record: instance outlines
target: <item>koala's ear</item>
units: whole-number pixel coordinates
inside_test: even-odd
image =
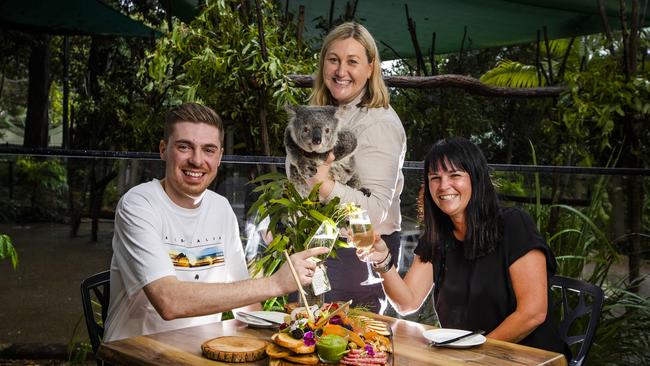
[[[287,112],[290,117],[295,116],[296,112],[296,107],[292,105],[288,104],[285,104],[284,107],[285,111]]]
[[[343,108],[333,107],[332,107],[333,109],[332,114],[337,120],[341,120],[343,115],[344,110]]]

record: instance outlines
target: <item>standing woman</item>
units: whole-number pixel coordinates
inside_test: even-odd
[[[401,224],[400,199],[404,181],[402,169],[406,148],[406,136],[400,119],[389,104],[389,93],[382,79],[381,62],[373,36],[361,25],[350,21],[338,26],[330,32],[324,40],[320,54],[319,69],[316,75],[310,103],[318,106],[330,105],[339,106],[340,127],[350,129],[357,137],[356,165],[362,186],[370,191],[369,197],[358,190],[330,179],[328,175],[331,159],[318,169],[318,173],[307,182],[312,187],[317,183],[322,183],[319,193],[321,201],[327,202],[335,197],[340,197],[341,202],[355,202],[368,212],[375,232],[381,235],[393,255],[397,258],[399,252]],[[327,264],[332,290],[326,294],[326,301],[346,300],[353,299],[356,305],[367,304],[371,311],[383,313],[386,307],[386,298],[380,284],[365,286],[358,285],[368,276],[365,264],[359,262],[353,249],[338,249],[338,258],[328,260]]]
[[[363,260],[379,260],[373,267],[384,277],[384,288],[391,302],[400,314],[411,313],[420,308],[430,291],[434,287],[434,304],[442,327],[471,330],[484,329],[488,337],[563,353],[570,359],[570,350],[557,333],[548,310],[551,299],[548,280],[556,271],[555,259],[549,247],[541,236],[530,216],[517,208],[501,208],[489,174],[489,170],[485,157],[476,145],[463,138],[441,139],[433,145],[425,160],[424,185],[424,233],[416,249],[413,264],[403,280],[388,261],[381,261],[389,253],[384,243],[378,239],[369,255],[358,255]]]

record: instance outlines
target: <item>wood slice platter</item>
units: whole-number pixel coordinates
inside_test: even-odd
[[[210,359],[227,362],[250,362],[259,360],[267,356],[265,350],[268,342],[256,338],[236,336],[222,336],[204,342],[201,346],[202,352],[204,356]]]

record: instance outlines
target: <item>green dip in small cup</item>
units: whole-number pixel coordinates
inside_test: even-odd
[[[347,337],[343,337],[338,335],[330,334],[321,337],[316,343],[316,351],[321,361],[327,363],[336,363],[346,354],[347,346],[348,342]]]

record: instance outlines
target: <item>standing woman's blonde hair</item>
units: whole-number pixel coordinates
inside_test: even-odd
[[[376,44],[372,36],[365,27],[355,22],[346,22],[333,29],[324,39],[319,58],[319,68],[315,78],[313,91],[309,101],[313,105],[333,105],[335,101],[324,83],[323,70],[326,55],[331,44],[336,41],[352,38],[361,44],[365,49],[368,63],[373,63],[372,74],[365,87],[365,94],[360,103],[360,106],[375,108],[379,107],[388,108],[389,104],[389,93],[383,81],[381,70],[381,62]]]

